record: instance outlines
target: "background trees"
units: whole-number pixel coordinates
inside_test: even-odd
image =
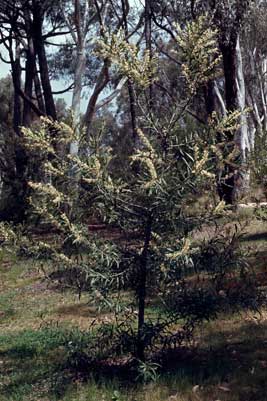
[[[152,112],[166,117],[165,123],[175,121],[170,118],[177,99],[186,99],[182,107],[186,112],[186,124],[205,123],[214,111],[221,116],[232,110],[240,110],[240,128],[235,132],[223,134],[222,140],[226,146],[225,155],[235,148],[239,156],[222,171],[218,171],[218,190],[221,198],[231,204],[248,188],[249,176],[249,154],[253,150],[255,138],[265,130],[266,110],[265,87],[264,34],[265,2],[252,1],[231,3],[207,1],[173,2],[148,2],[137,7],[127,1],[61,1],[59,8],[53,1],[22,0],[11,3],[2,1],[0,11],[2,62],[9,63],[13,87],[13,129],[17,140],[14,163],[18,165],[14,170],[19,171],[18,180],[7,180],[11,183],[23,181],[27,174],[27,159],[20,149],[20,126],[29,126],[43,114],[57,120],[56,97],[72,90],[72,102],[73,124],[85,126],[83,150],[90,139],[93,121],[103,108],[117,108],[117,115],[124,119],[126,124],[131,125],[132,137],[136,137],[138,122],[142,115]],[[185,82],[181,77],[183,60],[181,51],[175,41],[177,26],[193,20],[206,12],[217,31],[217,41],[222,60],[215,76],[197,90],[197,98],[187,100]],[[156,52],[159,56],[159,74],[157,79],[139,99],[139,87],[128,77],[119,74],[115,63],[108,58],[100,60],[97,49],[97,38],[103,38],[108,33],[115,33],[123,29],[127,42],[136,44],[140,49],[147,50],[151,59]],[[14,217],[2,202],[2,217],[20,220],[25,218],[23,201],[19,213]],[[26,190],[26,184],[6,192],[13,193],[15,204]],[[53,90],[53,80],[66,81],[66,87],[59,93]],[[70,147],[71,153],[78,154],[78,143],[76,139]],[[124,104],[117,97],[125,93]],[[128,100],[125,91],[125,83],[128,91]],[[84,112],[81,116],[81,103]],[[81,100],[87,95],[87,101]]]
[[[191,337],[196,326],[223,311],[257,306],[261,299],[239,242],[239,231],[232,224],[224,226],[229,217],[224,204],[237,204],[248,183],[255,137],[265,139],[265,57],[264,48],[257,52],[255,44],[265,42],[253,25],[256,13],[264,11],[262,3],[252,2],[145,1],[137,7],[126,0],[88,1],[76,0],[52,1],[27,0],[1,3],[0,25],[2,61],[10,64],[11,75],[1,81],[4,106],[0,111],[3,117],[1,144],[1,219],[17,223],[18,236],[1,223],[0,241],[18,239],[13,245],[19,253],[44,264],[44,271],[49,278],[58,277],[80,295],[86,290],[96,306],[115,313],[110,322],[97,328],[92,337],[99,333],[106,356],[111,349],[114,355],[129,353],[143,362],[149,351],[180,345]],[[67,111],[63,100],[57,97],[71,91],[71,107]],[[67,87],[56,92],[53,88],[57,79]],[[204,199],[205,207],[193,207],[193,201]],[[100,225],[105,231],[97,235],[92,227]],[[248,80],[256,81],[259,87],[254,88]],[[154,316],[149,317],[148,308],[153,308]],[[248,62],[253,66],[249,76]],[[208,239],[205,230],[212,232]]]
[[[129,41],[126,29],[110,33],[103,32],[103,38],[98,41],[97,56],[114,69],[114,74],[128,79],[136,97],[136,138],[123,162],[123,170],[118,170],[117,158],[121,156],[103,128],[95,124],[84,152],[69,154],[66,150],[76,137],[77,129],[63,122],[53,121],[47,117],[41,119],[41,126],[22,127],[28,157],[38,166],[38,172],[28,183],[31,192],[30,213],[34,233],[34,223],[55,233],[52,239],[37,241],[30,230],[22,238],[23,253],[39,261],[45,261],[51,269],[47,275],[60,274],[81,292],[86,289],[94,302],[115,315],[107,332],[115,354],[129,353],[143,362],[148,352],[179,345],[191,337],[196,325],[215,316],[221,309],[257,306],[258,294],[241,255],[236,230],[222,238],[216,230],[209,241],[195,241],[197,227],[202,229],[204,221],[211,226],[219,213],[223,210],[224,201],[207,210],[201,208],[196,215],[186,209],[186,203],[205,186],[211,189],[216,179],[215,156],[222,155],[216,140],[210,141],[218,133],[222,134],[238,130],[240,114],[236,109],[222,118],[213,117],[196,132],[189,131],[186,125],[187,107],[193,105],[200,89],[214,78],[221,60],[216,41],[217,32],[208,26],[207,17],[201,16],[182,27],[177,25],[173,43],[183,63],[180,71],[183,82],[184,96],[168,112],[169,124],[164,116],[155,114],[158,106],[153,100],[158,60],[146,42],[144,49]],[[231,273],[243,289],[222,297]],[[106,236],[93,235],[90,231],[92,218],[102,223],[108,231]],[[154,319],[147,317],[147,307],[156,301],[159,309]],[[174,332],[172,328],[182,320],[181,329]],[[71,174],[72,166],[76,166],[77,174]],[[191,280],[194,274],[198,277],[195,283]],[[226,164],[221,157],[222,168]]]

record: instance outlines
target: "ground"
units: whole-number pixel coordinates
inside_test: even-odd
[[[198,331],[192,345],[166,355],[166,364],[163,368],[164,372],[156,382],[142,384],[118,377],[106,378],[93,376],[93,372],[88,372],[86,378],[72,372],[68,365],[70,346],[78,341],[86,341],[86,331],[94,320],[109,319],[108,315],[100,314],[89,304],[87,294],[82,294],[81,298],[69,291],[63,291],[53,283],[48,283],[44,278],[42,271],[27,261],[2,253],[0,263],[0,401],[52,400],[71,401],[241,401],[267,401],[267,311],[263,310],[255,314],[243,313],[230,316],[224,315],[215,321],[204,324]],[[267,282],[267,225],[265,221],[253,220],[247,228],[243,246],[252,249],[254,254],[251,258],[262,286]]]

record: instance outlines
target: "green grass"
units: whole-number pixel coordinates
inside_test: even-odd
[[[229,401],[257,400],[262,401],[266,400],[267,388],[266,378],[267,368],[267,322],[247,320],[242,315],[229,318],[225,316],[218,321],[205,325],[198,335],[199,347],[195,352],[173,352],[164,368],[165,372],[156,383],[142,384],[135,383],[132,379],[128,382],[117,377],[112,379],[105,377],[99,378],[89,371],[85,382],[79,374],[74,374],[68,368],[67,360],[69,343],[80,343],[82,334],[84,343],[91,340],[78,329],[71,329],[64,327],[46,327],[39,330],[27,330],[9,335],[0,335],[0,400],[26,400],[49,400],[74,401],[82,400],[97,401],[101,400],[110,401],[166,401],[170,397],[178,394],[177,399],[187,401],[193,400],[210,401],[217,399]],[[231,390],[230,395],[219,388],[226,382]],[[192,388],[199,386],[196,399]]]
[[[128,380],[115,374],[111,376],[97,375],[95,371],[77,372],[70,368],[75,361],[71,359],[73,355],[70,351],[78,345],[86,345],[91,339],[88,330],[92,321],[96,319],[100,321],[105,315],[99,315],[96,309],[89,305],[85,293],[79,301],[77,295],[67,291],[63,293],[53,286],[47,286],[38,270],[26,261],[17,260],[14,256],[0,253],[0,401],[165,401],[267,401],[267,312],[263,310],[261,315],[253,316],[244,314],[229,316],[223,315],[216,321],[205,324],[198,330],[195,342],[191,348],[170,352],[163,361],[163,372],[157,381],[145,384],[135,382],[131,375]],[[251,258],[257,271],[263,273],[267,272],[267,243],[264,236],[267,231],[266,222],[253,221],[248,228],[248,233],[241,245],[246,248],[251,247],[255,254]],[[160,304],[151,301],[146,314],[153,320],[160,310]]]

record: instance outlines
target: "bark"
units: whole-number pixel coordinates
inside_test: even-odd
[[[152,13],[151,0],[146,0],[145,3],[145,33],[146,49],[149,53],[150,59],[152,59]],[[148,90],[148,97],[149,99],[148,104],[148,108],[150,113],[152,112],[153,104],[153,86],[154,85],[150,84]]]
[[[137,110],[136,102],[136,98],[134,88],[132,82],[128,81],[128,90],[129,100],[130,110],[131,120],[132,132],[134,143],[137,139],[137,130],[138,126],[137,121],[137,115],[136,108]]]
[[[92,94],[88,103],[87,109],[84,118],[84,124],[86,128],[86,134],[85,141],[87,146],[90,140],[90,132],[95,112],[96,106],[99,96],[103,90],[104,90],[107,85],[109,81],[109,70],[110,62],[108,61],[104,61],[104,63],[98,77]]]
[[[220,47],[222,54],[223,58],[223,62],[225,81],[225,93],[226,109],[229,111],[234,111],[238,109],[238,103],[237,99],[238,93],[236,77],[237,77],[237,59],[236,54],[237,36],[232,33],[230,43],[224,37],[220,43]]]
[[[215,95],[215,90],[214,88],[215,84],[213,81],[209,81],[206,85],[204,89],[204,93],[205,103],[207,115],[209,118],[215,110],[215,98],[214,93]]]
[[[128,85],[128,94],[129,98],[130,114],[131,118],[132,134],[134,142],[136,141],[137,137],[137,133],[138,123],[137,125],[136,98],[134,88],[134,86],[130,79],[129,81],[128,79],[127,87]],[[124,0],[122,0],[123,20],[124,29],[126,38],[128,38],[129,34],[127,16],[129,9],[128,11],[127,5],[129,4],[125,4]],[[127,41],[128,43],[128,39],[126,39]]]
[[[13,119],[14,137],[13,141],[14,145],[13,151],[14,163],[14,169],[6,172],[6,177],[4,181],[1,195],[0,210],[0,220],[11,221],[17,223],[21,223],[25,220],[27,205],[27,180],[26,176],[27,170],[27,156],[22,141],[22,136],[20,128],[22,124],[21,101],[20,93],[21,89],[21,76],[20,53],[19,41],[16,41],[15,57],[13,56],[12,45],[10,48],[10,56],[12,72],[12,77],[14,88],[14,106]]]
[[[229,41],[223,34],[220,43],[220,48],[222,53],[225,82],[225,102],[226,110],[230,112],[238,109],[238,98],[237,75],[237,55],[236,51],[237,41],[237,36],[235,32],[231,32]],[[233,204],[235,200],[235,189],[236,173],[234,168],[230,166],[226,166],[227,170],[224,172],[225,178],[221,180],[219,177],[218,190],[219,195],[220,199],[224,200],[226,204]],[[234,133],[226,133],[226,139],[228,143],[234,142]],[[222,175],[221,171],[218,176]]]
[[[237,101],[238,99],[238,108],[242,113],[241,118],[241,122],[240,120],[241,125],[240,129],[236,136],[236,142],[239,147],[241,152],[242,162],[246,163],[248,155],[251,149],[250,145],[249,134],[249,128],[247,118],[245,111],[246,107],[246,96],[245,83],[243,71],[243,64],[239,38],[238,36],[236,49],[237,59],[237,80],[238,96]]]
[[[224,117],[227,115],[227,111],[226,108],[225,103],[219,89],[217,82],[215,80],[214,85],[214,94],[218,103],[220,110],[221,115]]]
[[[222,52],[225,80],[225,107],[227,111],[231,111],[240,110],[242,113],[240,119],[240,128],[235,132],[227,134],[227,141],[234,142],[239,151],[239,157],[237,160],[233,160],[233,164],[240,164],[238,169],[232,166],[228,166],[227,176],[223,181],[219,183],[218,191],[221,199],[222,199],[228,204],[234,204],[242,195],[249,186],[249,171],[246,165],[247,157],[251,148],[250,143],[250,134],[248,130],[249,128],[245,112],[246,101],[245,84],[243,72],[243,67],[239,36],[236,32],[232,32],[229,43],[223,37],[220,46]]]
[[[29,38],[28,41],[28,47],[26,56],[26,60],[25,69],[26,69],[25,76],[25,86],[24,90],[25,96],[29,98],[30,99],[32,99],[33,95],[33,87],[35,71],[35,57],[33,49],[33,44],[31,38]],[[31,106],[27,100],[24,100],[23,117],[23,126],[30,126],[31,123],[33,118],[32,114],[32,110]]]
[[[75,123],[77,124],[79,120],[81,103],[82,89],[82,81],[85,71],[86,64],[85,49],[83,45],[82,45],[78,47],[77,52],[77,60],[75,69],[74,80],[74,85],[72,101],[72,107],[74,118]]]
[[[44,18],[42,9],[40,4],[35,3],[33,10],[33,37],[34,49],[36,54],[38,58],[41,80],[43,91],[45,104],[46,114],[53,119],[56,120],[56,109],[53,97],[50,79],[49,74],[48,64],[46,55],[45,44],[42,32]]]
[[[234,194],[235,200],[239,198],[249,189],[250,179],[250,172],[249,168],[247,164],[248,157],[251,150],[251,143],[252,137],[249,126],[246,113],[246,93],[244,76],[243,71],[243,64],[241,51],[240,44],[240,39],[238,35],[236,48],[237,64],[237,87],[238,91],[237,94],[238,108],[242,113],[240,119],[240,129],[236,133],[235,141],[238,148],[240,152],[240,163],[241,165],[238,174],[236,178],[234,190]]]
[[[45,114],[45,105],[43,96],[41,83],[39,77],[36,64],[36,60],[35,59],[34,66],[34,85],[35,93],[39,110],[43,113],[41,114]]]
[[[17,136],[20,136],[20,127],[22,123],[22,117],[21,108],[22,110],[21,100],[19,92],[21,89],[21,75],[20,52],[20,46],[18,41],[16,42],[15,59],[13,57],[13,53],[11,49],[12,54],[10,53],[11,64],[12,74],[12,78],[14,89],[14,97],[13,120],[13,127],[15,132]]]
[[[72,106],[73,116],[74,128],[76,129],[79,123],[81,103],[82,91],[82,82],[85,71],[86,65],[85,49],[83,45],[80,45],[77,50],[77,59],[74,77],[74,86],[72,100]],[[70,146],[70,155],[78,155],[79,151],[79,145],[78,141],[73,141]]]
[[[74,86],[72,100],[72,107],[74,123],[75,129],[79,123],[81,103],[82,89],[82,83],[85,72],[86,65],[85,46],[87,33],[87,29],[85,27],[87,22],[86,20],[82,21],[80,5],[80,0],[75,0],[74,21],[77,35],[72,34],[76,43],[76,61],[74,77]],[[78,141],[72,141],[70,148],[70,154],[74,155],[78,155],[79,149],[79,145]]]
[[[139,283],[137,297],[138,295],[138,329],[137,346],[136,355],[138,359],[143,360],[145,359],[144,351],[145,351],[144,327],[145,325],[145,310],[147,283],[147,272],[148,256],[151,238],[152,226],[152,216],[150,215],[147,220],[145,227],[145,237],[143,249],[140,258]]]

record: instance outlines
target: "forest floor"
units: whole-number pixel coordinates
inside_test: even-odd
[[[55,400],[68,401],[226,401],[267,401],[267,311],[263,310],[257,314],[242,313],[230,316],[222,315],[218,320],[204,324],[198,331],[194,343],[191,347],[172,354],[170,368],[155,382],[141,384],[131,381],[122,381],[118,378],[109,379],[97,378],[89,374],[87,380],[71,373],[67,367],[68,344],[77,342],[90,326],[93,320],[109,319],[107,314],[100,315],[89,303],[85,293],[80,297],[68,291],[62,291],[45,281],[41,272],[29,262],[2,254],[0,258],[0,401],[51,401]],[[254,255],[252,261],[264,285],[267,280],[267,222],[255,220],[247,227],[243,247],[253,249]]]

